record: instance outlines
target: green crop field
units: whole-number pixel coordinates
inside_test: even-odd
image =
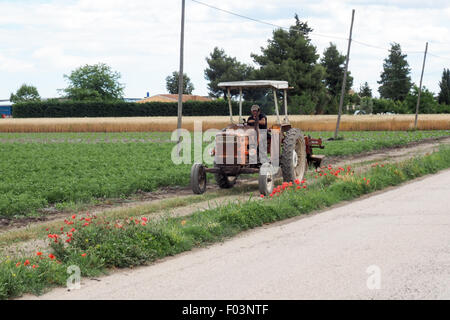
[[[43,214],[39,210],[55,204],[59,208],[76,203],[88,203],[100,198],[126,197],[138,191],[152,191],[165,186],[185,186],[189,185],[190,165],[184,164],[176,165],[171,162],[171,152],[175,144],[170,141],[170,133],[139,133],[0,133],[0,217],[12,217]],[[354,154],[380,148],[400,145],[419,140],[444,136],[450,136],[450,130],[444,131],[378,132],[341,132],[344,140],[324,141],[326,149],[317,151],[329,156]],[[310,136],[327,138],[332,136],[332,132],[312,132]]]

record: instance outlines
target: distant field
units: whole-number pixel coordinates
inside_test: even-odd
[[[190,165],[176,165],[171,162],[170,155],[175,144],[170,141],[170,133],[166,132],[134,133],[0,133],[0,217],[9,217],[41,214],[38,210],[53,205],[61,207],[75,203],[85,203],[100,198],[126,197],[140,190],[151,191],[164,186],[185,186],[189,185]],[[414,141],[445,136],[450,136],[450,129],[445,131],[369,132],[342,132],[344,140],[324,141],[325,149],[316,151],[329,156],[354,154],[384,147],[401,145]],[[327,138],[333,136],[333,132],[310,132],[313,137]]]
[[[22,119],[0,119],[0,132],[170,132],[177,128],[177,117],[139,117],[125,118],[44,118]],[[340,129],[344,131],[400,131],[413,129],[415,115],[364,115],[358,116],[342,115]],[[337,115],[303,116],[297,115],[288,117],[292,125],[306,131],[335,131]],[[450,130],[450,114],[434,115],[419,115],[418,126],[419,130]],[[193,131],[194,121],[202,121],[203,130],[212,128],[221,129],[229,123],[229,117],[219,116],[211,117],[183,117],[183,128]],[[269,116],[269,125],[276,122],[276,116]],[[233,117],[237,121],[238,117]]]

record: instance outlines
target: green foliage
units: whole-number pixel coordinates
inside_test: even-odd
[[[409,92],[412,84],[411,82],[409,65],[406,59],[407,55],[402,53],[400,44],[396,43],[392,43],[389,56],[384,60],[383,67],[383,71],[381,74],[381,78],[378,82],[380,85],[378,89],[381,98],[404,101]]]
[[[69,75],[63,75],[69,83],[68,87],[62,90],[67,96],[67,98],[78,101],[98,101],[100,100],[105,101],[116,100],[122,98],[124,86],[119,81],[121,74],[112,70],[111,67],[103,63],[99,63],[94,65],[86,65],[78,68]]]
[[[330,93],[333,97],[340,95],[342,87],[342,82],[344,73],[346,56],[339,53],[337,49],[335,44],[330,43],[330,47],[326,48],[321,59],[321,65],[326,69],[325,82],[326,86]],[[349,72],[347,72],[346,85],[345,93],[351,88],[353,83],[353,79]]]
[[[22,86],[17,90],[15,94],[11,93],[10,98],[9,100],[14,103],[26,102],[33,101],[40,101],[40,96],[36,87],[32,86],[33,85],[22,84]]]
[[[438,97],[438,101],[441,105],[442,104],[450,105],[450,69],[445,69],[444,67],[444,69],[441,81],[439,82],[440,90]]]
[[[261,55],[251,54],[252,58],[260,67],[255,73],[254,79],[282,80],[287,81],[295,88],[289,92],[291,96],[300,96],[306,92],[316,99],[316,113],[320,113],[324,108],[326,97],[325,98],[326,90],[323,81],[326,72],[324,67],[316,63],[319,56],[316,51],[316,47],[312,43],[307,34],[313,30],[307,26],[307,22],[301,22],[296,14],[295,19],[295,25],[290,27],[289,31],[278,29],[274,31],[272,39],[268,40],[267,48],[261,47]]]
[[[39,214],[42,208],[57,204],[65,205],[87,203],[100,199],[126,197],[138,191],[153,191],[164,186],[187,186],[189,182],[189,173],[191,168],[189,164],[176,165],[171,162],[170,156],[174,143],[170,141],[170,133],[51,133],[29,134],[0,134],[0,217],[9,217]],[[314,132],[312,136],[323,137],[325,148],[314,152],[331,156],[348,155],[388,147],[398,146],[428,138],[450,135],[450,131],[379,132],[344,132],[339,133],[345,140],[326,141],[327,138],[333,136],[333,132]]]
[[[384,98],[377,99],[373,98],[372,100],[373,104],[373,113],[385,113],[387,112],[399,114],[409,114],[413,112],[409,105],[408,105],[406,101],[396,101],[388,99],[382,99]]]
[[[423,87],[421,93],[419,109],[419,114],[430,114],[437,113],[439,105],[435,99],[433,93],[429,91],[426,87]],[[416,109],[419,88],[415,84],[411,92],[406,97],[405,101],[408,107],[408,109],[411,113],[415,113]]]
[[[220,49],[216,46],[214,49],[206,59],[208,66],[204,71],[205,79],[209,81],[208,85],[209,95],[213,97],[217,97],[226,96],[226,91],[218,87],[219,82],[250,80],[253,71],[252,67],[237,61],[235,57],[226,56],[224,49]],[[231,94],[235,94],[238,92],[234,92]]]
[[[138,265],[164,257],[222,240],[251,228],[318,210],[346,200],[350,200],[375,191],[399,184],[405,181],[450,167],[450,148],[443,148],[430,155],[408,160],[401,163],[387,164],[383,167],[377,166],[361,174],[356,174],[344,180],[331,175],[319,178],[306,189],[288,189],[270,199],[251,200],[220,206],[212,209],[196,212],[187,217],[171,217],[145,223],[143,219],[132,218],[119,221],[112,218],[99,218],[90,215],[88,223],[84,216],[81,221],[77,216],[74,224],[62,226],[64,233],[74,227],[72,241],[64,245],[61,243],[63,235],[56,242],[49,240],[55,256],[53,259],[47,256],[23,258],[18,261],[0,257],[0,299],[12,298],[30,292],[38,295],[46,288],[57,285],[65,285],[67,277],[67,267],[71,265],[79,266],[83,276],[92,276],[104,271],[106,267],[126,267]],[[60,228],[48,232],[60,234]],[[39,264],[39,268],[31,268],[34,264]]]
[[[343,140],[326,141],[327,139],[334,136],[334,132],[315,132],[312,134],[316,137],[321,137],[324,141],[325,149],[318,149],[313,152],[319,154],[323,154],[327,156],[339,156],[355,154],[383,148],[391,148],[405,145],[409,143],[429,138],[437,138],[443,136],[450,136],[450,130],[418,131],[343,131],[338,134],[343,137]]]
[[[167,76],[166,79],[166,87],[167,91],[171,94],[178,94],[179,82],[179,73],[178,71],[174,71],[171,76]],[[183,73],[183,94],[188,94],[188,95],[192,94],[193,90],[195,89],[193,84],[187,74]]]
[[[12,109],[13,117],[18,118],[40,118],[45,117],[49,118],[68,117],[123,117],[146,116],[177,116],[178,108],[177,102],[170,103],[158,102],[139,103],[119,101],[66,101],[51,100],[42,102],[26,102],[13,105]],[[229,115],[229,110],[227,101],[223,99],[205,102],[201,101],[188,101],[183,103],[183,116],[210,116]],[[253,101],[245,101],[243,104],[243,114],[250,114],[250,109]],[[238,114],[238,102],[234,101],[232,102],[233,114]],[[271,114],[269,104],[261,107],[266,114]]]
[[[372,91],[369,86],[367,82],[364,83],[364,84],[360,86],[359,95],[361,97],[367,97],[371,98],[372,96]]]
[[[315,112],[316,108],[316,104],[312,98],[310,93],[302,93],[300,96],[296,95],[290,97],[290,101],[288,105],[288,113],[291,114],[298,114],[313,115]]]
[[[373,108],[374,104],[373,103],[373,99],[369,97],[363,97],[360,102],[360,110],[363,110],[366,114],[370,114],[373,112]]]

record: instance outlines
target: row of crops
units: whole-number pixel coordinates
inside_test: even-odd
[[[126,197],[138,191],[152,191],[165,186],[188,186],[189,180],[190,164],[174,165],[169,157],[175,144],[170,141],[170,133],[155,133],[0,133],[0,217],[42,215],[42,209],[51,206],[61,208],[79,203],[88,203],[97,199]],[[379,148],[400,145],[419,140],[444,136],[450,136],[450,130],[445,131],[377,132],[341,132],[345,140],[325,141],[325,149],[317,152],[330,156],[354,154]],[[326,139],[332,136],[333,132],[312,132],[312,136]]]

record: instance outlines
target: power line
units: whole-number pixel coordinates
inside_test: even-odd
[[[439,56],[431,53],[427,53],[430,55],[438,58],[449,60],[450,60],[450,58],[446,57]]]
[[[290,30],[290,28],[278,25],[265,21],[240,14],[223,9],[216,7],[206,3],[201,2],[197,0],[191,0],[191,1],[204,6],[232,15],[245,19],[249,20],[281,29]],[[343,37],[328,35],[318,33],[314,32],[307,33],[300,30],[294,30],[305,35],[310,34],[321,37],[332,38],[342,40],[348,40],[347,38]]]
[[[232,15],[245,19],[249,20],[274,27],[286,30],[291,30],[290,28],[281,26],[276,24],[265,21],[247,16],[223,9],[214,6],[197,0],[190,0],[196,3],[210,8],[216,10]],[[300,30],[294,30],[305,35],[313,35],[315,36],[329,38],[343,40],[347,41],[348,38],[337,36],[329,35],[313,32],[307,33]],[[358,44],[372,48],[388,51],[391,49],[379,46],[360,41],[358,40],[352,39],[352,41]],[[403,50],[402,53],[413,54],[422,54],[424,51],[414,50]],[[446,59],[450,60],[450,58],[442,57],[428,53],[429,54],[439,58]]]

